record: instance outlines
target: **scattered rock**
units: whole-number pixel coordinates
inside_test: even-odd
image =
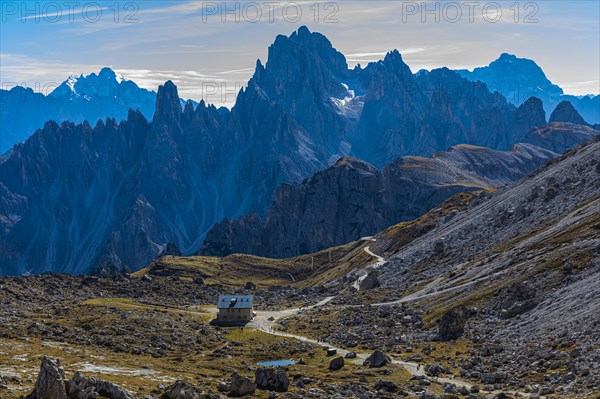
[[[228,392],[231,390],[231,383],[227,381],[223,381],[225,382],[221,382],[218,386],[218,390],[221,392],[227,393]]]
[[[194,279],[194,283],[198,285],[205,285],[205,282],[203,278],[201,277],[197,277]]]
[[[66,384],[68,394],[70,398],[83,399],[96,399],[97,397],[101,397],[109,399],[135,399],[135,396],[129,391],[115,384],[92,377],[86,379],[80,372],[76,372],[72,378]],[[192,399],[192,396],[175,396],[173,397],[166,397],[166,399]]]
[[[361,282],[359,286],[360,290],[371,290],[376,288],[380,288],[381,284],[379,280],[379,273],[375,270],[370,270],[364,280]]]
[[[201,389],[188,383],[184,381],[177,381],[176,383],[168,387],[161,397],[161,399],[196,399],[201,392]]]
[[[332,359],[329,364],[329,370],[334,371],[340,370],[340,369],[344,367],[345,363],[344,358],[342,357],[338,357],[333,359]]]
[[[391,381],[379,380],[375,385],[375,389],[378,390],[382,390],[390,393],[394,393],[398,391],[399,389],[398,385]]]
[[[451,310],[445,313],[438,321],[439,337],[440,341],[448,341],[455,340],[461,337],[464,333],[465,322],[470,315],[469,311],[463,307]]]
[[[64,370],[61,364],[60,360],[44,357],[42,361],[37,381],[33,392],[25,398],[30,399],[67,399],[67,395],[65,387],[65,379]]]
[[[249,378],[240,376],[237,374],[233,374],[231,381],[230,389],[229,394],[234,397],[241,397],[254,394],[256,390],[256,386]]]
[[[276,370],[271,368],[258,368],[255,373],[255,383],[257,388],[261,390],[266,390],[278,392],[287,392],[289,385],[289,381],[286,374],[285,370],[281,369]]]
[[[380,350],[377,350],[363,362],[363,365],[367,366],[371,368],[379,368],[384,366],[392,362],[391,356],[390,357]]]

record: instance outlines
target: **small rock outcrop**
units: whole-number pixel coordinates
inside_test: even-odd
[[[188,383],[184,381],[179,380],[174,384],[166,388],[165,392],[163,394],[159,399],[194,399],[198,398],[200,393],[202,392],[201,389]]]
[[[266,390],[278,392],[287,392],[289,385],[289,381],[287,376],[285,370],[281,369],[276,370],[271,368],[258,368],[255,373],[255,383],[257,388],[261,390]]]
[[[380,288],[381,284],[379,280],[379,273],[375,270],[370,270],[364,280],[360,283],[359,287],[361,291],[367,290],[371,290],[376,288]]]
[[[468,318],[472,316],[474,312],[472,309],[468,309],[464,307],[459,307],[461,308],[451,310],[445,313],[438,321],[439,339],[442,341],[448,341],[455,340],[461,337],[464,333],[465,324]]]
[[[92,377],[88,378],[84,377],[80,372],[76,372],[72,378],[68,381],[66,385],[69,398],[80,399],[95,399],[99,397],[110,399],[135,399],[134,394],[127,390],[115,384]]]
[[[382,350],[376,350],[373,354],[366,359],[363,363],[364,366],[368,366],[370,368],[379,368],[384,366],[392,362],[391,356],[386,355]]]
[[[249,378],[237,375],[238,374],[233,374],[231,381],[230,390],[229,395],[233,397],[242,397],[254,394],[256,390],[256,386]]]
[[[329,364],[329,370],[334,371],[335,371],[339,370],[343,368],[345,364],[344,358],[342,357],[338,357],[331,360],[331,362]]]
[[[391,393],[397,392],[399,389],[398,385],[392,381],[380,380],[375,385],[375,389],[380,390]]]
[[[96,399],[100,397],[108,399],[136,399],[135,395],[129,391],[115,384],[92,377],[86,379],[80,372],[76,372],[70,380],[66,381],[63,368],[60,361],[61,360],[44,357],[40,368],[40,372],[33,392],[24,398],[29,399]],[[187,399],[188,397],[166,397],[163,399]]]
[[[65,387],[65,379],[64,370],[59,359],[52,359],[44,356],[40,369],[37,381],[33,392],[26,397],[26,399],[67,399],[67,393]]]
[[[559,104],[551,114],[549,122],[564,122],[581,125],[587,125],[586,121],[582,117],[569,101],[564,101]]]

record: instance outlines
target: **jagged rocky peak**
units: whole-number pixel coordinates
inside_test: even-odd
[[[267,65],[263,68],[262,63],[258,62],[254,79],[263,86],[265,77],[272,83],[280,79],[287,82],[291,78],[303,80],[306,74],[308,78],[328,81],[333,77],[344,78],[348,75],[348,66],[345,56],[334,48],[331,42],[322,34],[315,32],[311,32],[304,26],[289,36],[281,35],[277,36],[274,43],[269,48]]]
[[[247,87],[241,89],[237,96],[236,103],[233,109],[242,109],[248,105],[252,106],[253,104],[267,101],[268,103],[269,99],[268,94],[259,86],[258,81],[253,77],[248,83]]]
[[[189,117],[191,117],[194,113],[194,105],[192,101],[188,100],[184,105],[183,114]],[[200,107],[200,105],[197,106]]]
[[[94,73],[87,75],[82,74],[78,77],[74,75],[69,76],[66,80],[51,93],[50,96],[57,97],[65,95],[98,96],[116,95],[119,85],[123,82],[124,78],[116,73],[111,67],[105,67],[100,70],[98,74]]]
[[[536,120],[541,125],[546,124],[546,117],[545,112],[543,106],[542,100],[536,97],[531,97],[517,109],[518,111],[524,113],[530,113],[530,120]]]
[[[563,122],[581,125],[587,125],[586,121],[582,117],[569,101],[561,101],[552,113],[550,117],[550,122]]]
[[[533,83],[538,83],[553,89],[556,94],[563,94],[563,90],[559,87],[552,84],[545,74],[540,66],[533,60],[525,58],[520,58],[513,54],[503,53],[498,59],[489,64],[489,68],[500,77],[507,77],[515,73],[519,75],[526,74],[529,76],[529,80],[524,82]],[[478,71],[481,68],[477,68],[474,72]]]
[[[544,110],[542,101],[536,97],[531,97],[518,108],[513,115],[510,127],[510,132],[513,142],[520,142],[530,130],[536,128],[546,125],[546,115]]]
[[[340,74],[344,75],[347,73],[348,67],[345,56],[334,48],[332,44],[327,37],[317,32],[311,32],[306,26],[302,26],[290,36],[290,40],[308,47],[314,52],[334,71]]]
[[[121,80],[121,77],[117,75],[115,71],[111,68],[109,67],[105,67],[100,70],[98,76],[100,79],[104,79],[117,81]]]
[[[517,56],[512,54],[506,53],[502,53],[496,62],[512,62],[517,60]]]
[[[400,66],[403,68],[408,68],[408,65],[404,63],[401,53],[396,49],[394,49],[386,54],[385,59],[384,57],[384,62],[395,66]]]
[[[253,79],[254,80],[258,82],[262,82],[265,72],[265,68],[260,59],[257,59],[256,63],[254,76]]]
[[[375,85],[397,85],[399,80],[401,86],[406,90],[405,84],[414,82],[415,78],[410,68],[403,60],[402,56],[398,50],[394,50],[387,53],[384,59],[376,63],[369,64],[361,75],[361,80],[364,85],[365,80],[364,77],[371,75],[370,77]],[[391,81],[392,77],[389,75],[393,75],[393,79],[398,81]]]
[[[163,85],[159,86],[156,102],[156,108],[154,118],[155,121],[164,120],[168,121],[173,120],[178,120],[182,114],[181,104],[176,85],[170,80]]]
[[[401,55],[396,49],[386,54],[384,59],[377,62],[369,63],[365,68],[358,71],[360,86],[367,91],[367,99],[378,101],[386,96],[390,96],[394,97],[406,94],[406,89],[413,93],[415,88],[411,86],[415,81],[415,77],[407,64],[403,60]],[[416,97],[420,96],[419,92]]]
[[[498,91],[504,95],[508,101],[518,106],[524,102],[533,94],[543,99],[545,103],[549,100],[564,94],[562,89],[558,86],[553,84],[547,77],[541,67],[532,60],[524,58],[520,58],[512,54],[504,53],[500,55],[500,57],[486,66],[475,68],[473,71],[461,70],[456,71],[462,76],[472,81],[480,81],[486,83],[494,90]]]

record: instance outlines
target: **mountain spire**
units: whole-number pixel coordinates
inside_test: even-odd
[[[587,125],[586,121],[582,117],[569,101],[561,101],[552,113],[550,118],[550,122],[563,122],[582,125]]]
[[[177,88],[173,82],[170,80],[163,85],[159,86],[156,101],[156,106],[154,118],[155,121],[160,120],[170,121],[173,120],[179,120],[182,112],[181,108],[181,104]]]

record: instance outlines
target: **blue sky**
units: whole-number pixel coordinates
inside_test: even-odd
[[[327,35],[337,49],[346,54],[351,65],[382,59],[388,50],[399,49],[413,71],[438,67],[469,68],[487,64],[504,51],[532,59],[542,66],[549,78],[570,94],[600,94],[600,2],[593,0],[520,2],[516,1],[484,2],[389,1],[291,2],[278,2],[134,1],[1,1],[0,29],[1,79],[3,87],[22,83],[41,91],[71,74],[92,73],[107,65],[151,90],[170,78],[177,84],[183,97],[230,104],[235,98],[235,92],[251,75],[257,58],[266,61],[267,50],[277,34],[289,34],[303,24]],[[217,96],[212,92],[217,85],[231,94]],[[230,11],[224,16],[222,4]]]

